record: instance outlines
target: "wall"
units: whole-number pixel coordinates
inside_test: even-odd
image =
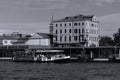
[[[49,46],[50,44],[50,40],[48,39],[29,39],[28,42],[27,40],[25,44],[28,45],[38,45]]]
[[[13,45],[12,42],[16,40],[2,40],[3,45]]]

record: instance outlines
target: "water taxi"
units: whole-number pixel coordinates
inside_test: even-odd
[[[48,62],[66,62],[70,60],[70,56],[68,55],[63,54],[64,51],[62,50],[37,50],[36,52],[36,56],[34,58],[35,61]]]

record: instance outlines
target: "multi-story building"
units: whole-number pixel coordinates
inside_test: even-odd
[[[56,38],[53,39],[54,46],[83,46],[83,45],[87,47],[92,47],[92,46],[96,47],[99,46],[99,22],[96,16],[92,15],[86,15],[88,16],[82,15],[76,15],[74,16],[66,17],[62,19],[58,20],[53,20],[50,25],[50,33],[53,33],[51,34],[56,35]]]

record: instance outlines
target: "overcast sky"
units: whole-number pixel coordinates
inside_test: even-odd
[[[104,35],[111,35],[115,32],[117,31],[117,30],[120,26],[120,0],[0,0],[0,33],[4,33],[17,32],[29,33],[42,32],[48,32],[49,30],[49,25],[51,20],[52,14],[53,12],[54,19],[60,19],[65,17],[66,16],[70,16],[78,14],[93,15],[95,15],[99,17],[101,30],[101,34]]]

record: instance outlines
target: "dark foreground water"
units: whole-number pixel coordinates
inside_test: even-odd
[[[0,61],[0,80],[120,80],[120,64],[118,63],[59,63],[61,64],[55,63],[18,63],[7,61]]]

